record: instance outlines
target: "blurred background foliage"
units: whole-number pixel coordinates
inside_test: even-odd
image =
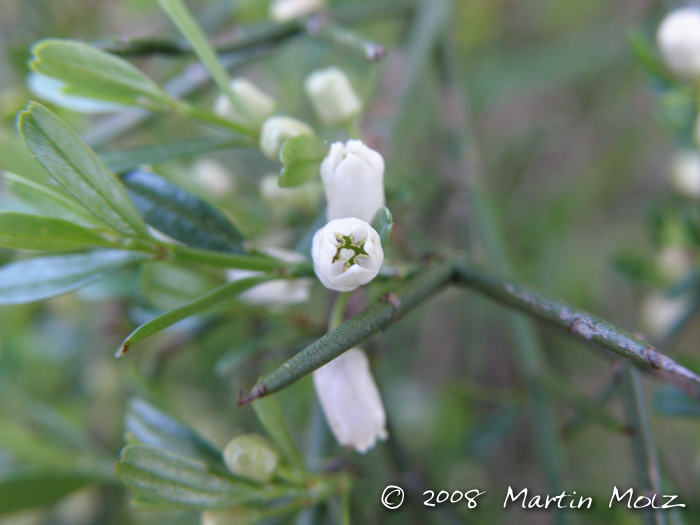
[[[684,206],[693,215],[696,205],[674,197],[667,177],[674,148],[687,145],[680,130],[695,110],[645,71],[633,54],[628,36],[633,30],[652,43],[656,25],[672,3],[649,0],[456,0],[443,33],[454,44],[463,76],[484,178],[518,276],[634,332],[650,334],[639,313],[643,297],[665,283],[649,276],[659,250],[682,229]],[[112,355],[125,336],[152,313],[169,309],[221,282],[221,275],[183,270],[154,262],[139,274],[130,269],[78,292],[39,303],[0,307],[0,467],[23,466],[38,473],[26,491],[47,495],[39,507],[5,504],[2,525],[66,524],[197,523],[198,514],[134,509],[112,469],[124,442],[123,418],[129,398],[146,397],[222,449],[235,434],[262,431],[250,407],[237,408],[238,391],[324,333],[328,303],[319,286],[309,304],[271,312],[239,303],[180,324],[139,344],[123,361]],[[532,440],[523,380],[512,358],[514,341],[502,307],[472,294],[451,289],[366,344],[389,417],[391,439],[363,456],[339,449],[321,423],[308,377],[277,395],[301,451],[322,447],[321,461],[310,468],[346,468],[356,475],[352,497],[353,520],[358,523],[554,523],[554,514],[501,508],[507,485],[544,493],[547,489]],[[280,101],[285,112],[313,122],[313,113],[300,88],[308,71],[335,64],[346,71],[367,106],[361,124],[364,141],[386,154],[388,202],[396,222],[391,257],[417,258],[427,252],[453,250],[474,237],[460,167],[450,149],[456,114],[444,89],[439,52],[420,59],[420,22],[400,14],[360,20],[353,29],[387,47],[389,56],[378,64],[316,39],[301,35],[253,60],[243,56],[232,71],[249,77]],[[14,129],[15,114],[34,96],[25,85],[30,46],[41,38],[64,37],[92,42],[118,37],[174,36],[174,30],[154,0],[0,0],[0,167],[37,177]],[[216,205],[258,244],[290,247],[316,216],[317,204],[272,205],[260,197],[259,180],[279,168],[255,151],[229,150],[204,156],[158,164],[155,171]],[[606,506],[613,487],[636,486],[628,437],[581,416],[581,409],[554,387],[550,392],[563,441],[564,487],[595,498],[595,508],[571,515],[573,523],[639,524],[643,514]],[[645,377],[646,398],[658,400],[650,415],[667,489],[688,505],[679,523],[700,523],[698,419],[669,417],[669,412],[696,417],[658,383]],[[611,356],[544,327],[541,332],[548,361],[559,382],[590,398],[603,397],[614,376]],[[160,116],[102,143],[100,136],[115,121],[53,108],[100,152],[213,135],[211,131],[173,116]],[[417,479],[431,489],[486,490],[474,512],[461,505],[426,512],[417,500],[392,513],[380,507],[379,496],[388,483],[408,485]],[[239,24],[265,20],[268,6],[262,0],[191,0],[188,5],[211,35],[227,35]],[[691,321],[664,351],[697,372],[699,325]],[[133,63],[161,82],[185,72],[190,59],[148,56]],[[195,94],[200,104],[211,105],[217,93],[209,84]],[[97,471],[103,484],[55,473]],[[610,395],[606,410],[620,420],[623,416],[619,398]],[[316,516],[319,522],[335,523],[333,503]],[[203,171],[219,169],[223,185],[212,187]],[[351,11],[364,1],[331,2],[331,6]],[[24,209],[4,191],[3,209]],[[2,263],[17,257],[11,250],[1,250]]]

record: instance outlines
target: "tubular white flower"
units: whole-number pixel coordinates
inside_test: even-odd
[[[281,307],[308,302],[310,295],[310,290],[313,280],[309,278],[297,278],[293,279],[280,279],[260,284],[242,293],[238,297],[241,301],[254,305],[274,307]],[[308,259],[295,252],[276,248],[260,249],[272,257],[288,262],[302,262]],[[229,269],[225,271],[228,281],[236,281],[251,277],[258,277],[264,275],[264,272],[249,270]]]
[[[304,134],[313,135],[313,130],[307,123],[291,117],[283,116],[274,116],[268,118],[263,122],[260,137],[260,147],[263,153],[269,158],[274,159],[278,158],[281,147],[285,140],[289,138]]]
[[[359,115],[362,109],[362,104],[345,73],[337,67],[332,67],[312,72],[306,79],[304,85],[304,89],[318,116],[324,124],[329,125],[345,122]]]
[[[353,448],[363,454],[375,445],[377,439],[382,440],[387,438],[385,411],[380,394],[371,373],[368,360],[363,351],[358,348],[353,348],[317,370],[313,374],[313,380],[317,395],[329,426],[340,445]]]
[[[378,274],[383,261],[384,255],[379,235],[367,222],[354,218],[345,218],[331,221],[315,233],[312,243],[312,255],[314,270],[316,275],[324,286],[333,290],[346,292],[354,290],[360,286],[369,283]]]
[[[232,90],[241,102],[248,112],[249,116],[241,115],[238,111],[232,104],[228,96],[222,93],[217,98],[214,105],[214,112],[218,115],[236,122],[244,124],[250,124],[258,126],[267,118],[274,114],[277,108],[277,104],[274,98],[261,90],[246,78],[239,77],[232,80],[230,86]]]
[[[385,205],[384,185],[383,181],[384,171],[384,161],[382,155],[366,146],[361,140],[351,140],[343,145],[340,141],[332,144],[329,153],[321,163],[320,172],[328,205],[328,220],[352,217],[371,223],[377,211]]]
[[[688,197],[695,198],[700,198],[700,152],[694,151],[679,151],[674,156],[671,162],[670,171],[672,185],[677,192]]]
[[[691,78],[700,76],[700,10],[693,7],[688,7],[675,10],[670,13],[664,18],[657,31],[657,42],[662,58],[669,69],[678,76],[685,78]]]
[[[279,23],[285,23],[300,17],[308,15],[320,10],[324,7],[324,0],[274,0],[269,7],[269,15],[272,20]]]

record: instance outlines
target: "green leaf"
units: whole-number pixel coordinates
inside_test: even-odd
[[[157,308],[165,311],[177,308],[199,297],[215,288],[220,282],[202,271],[186,268],[174,264],[157,261],[144,265],[141,278],[141,288],[143,296],[149,303]]]
[[[0,514],[10,513],[25,509],[50,505],[55,503],[69,494],[87,485],[101,480],[87,473],[40,468],[19,467],[0,472]]]
[[[628,32],[628,38],[632,52],[638,61],[646,68],[647,72],[665,81],[667,84],[672,85],[675,83],[673,76],[666,67],[660,57],[655,53],[653,48],[641,30],[637,29]]]
[[[149,258],[148,254],[118,250],[101,250],[79,254],[51,256],[34,258],[12,262],[0,268],[0,304],[12,304],[32,302],[64,294],[86,285],[129,265]]]
[[[7,189],[16,196],[42,214],[56,217],[85,226],[94,226],[99,220],[88,211],[72,199],[68,198],[48,187],[16,174],[4,171],[3,176]]]
[[[163,233],[187,245],[202,249],[235,253],[244,253],[243,237],[235,227],[222,213],[198,197],[178,187],[156,174],[143,171],[134,171],[124,175],[122,179],[128,190],[134,203],[146,222]]]
[[[233,299],[239,294],[257,285],[275,278],[271,276],[261,276],[248,278],[225,284],[189,303],[159,316],[142,325],[135,330],[126,338],[117,352],[115,357],[120,357],[124,355],[131,345],[174,324],[179,321],[209,308],[228,299]]]
[[[162,163],[169,160],[199,155],[199,154],[228,148],[251,147],[251,142],[244,139],[238,139],[211,137],[178,143],[154,145],[127,150],[104,153],[99,154],[107,166],[116,173],[121,173],[135,169],[142,165]]]
[[[221,452],[196,433],[141,399],[135,399],[130,402],[125,418],[125,425],[127,433],[136,440],[146,445],[163,448],[206,463],[213,467],[225,472],[226,470]]]
[[[245,503],[262,503],[290,497],[310,497],[312,491],[270,484],[264,485],[253,484],[213,470],[205,462],[178,454],[169,450],[146,445],[132,444],[127,446],[122,450],[121,459],[117,466],[117,475],[139,498],[147,500],[152,503],[199,510],[222,508]]]
[[[380,236],[382,247],[385,248],[390,237],[393,227],[393,218],[388,208],[384,207],[378,210],[373,219],[371,225],[378,233]]]
[[[91,212],[115,230],[126,235],[147,235],[146,228],[123,186],[118,180],[106,167],[96,154],[82,142],[72,129],[45,107],[33,101],[19,116],[18,127],[26,144],[35,157],[54,178],[58,182]]]
[[[66,84],[65,93],[130,105],[143,105],[144,101],[160,106],[170,106],[172,102],[168,94],[143,73],[123,59],[80,42],[65,40],[50,39],[39,42],[32,48],[33,58],[29,65],[34,71],[59,80]]]
[[[211,76],[220,91],[228,96],[236,110],[242,115],[248,117],[250,113],[230,87],[230,78],[220,61],[217,53],[196,21],[181,0],[158,0],[158,2],[174,24],[191,45],[196,54]]]
[[[293,187],[314,180],[320,176],[320,164],[328,152],[328,146],[315,135],[299,135],[285,140],[280,152],[280,160],[283,165],[278,182],[280,187]]]
[[[291,464],[305,471],[305,466],[292,439],[284,419],[282,409],[272,395],[255,400],[252,404],[258,418],[268,434],[282,451]]]
[[[665,385],[658,388],[654,397],[653,403],[653,407],[656,412],[665,416],[676,417],[685,417],[696,418],[700,417],[700,404],[696,399],[692,399],[681,390],[675,387],[669,385]]]
[[[0,246],[8,248],[45,251],[68,251],[81,249],[92,246],[111,246],[113,245],[96,233],[88,229],[65,220],[16,212],[0,211]]]

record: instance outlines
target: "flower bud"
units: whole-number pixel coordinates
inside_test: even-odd
[[[695,198],[700,198],[700,152],[690,150],[677,152],[672,159],[670,169],[671,181],[672,185],[677,192],[688,197]]]
[[[235,188],[235,177],[224,165],[217,161],[212,159],[203,158],[197,160],[192,166],[192,178],[210,193],[218,197],[224,196],[232,192]]]
[[[343,71],[335,67],[313,71],[305,80],[304,89],[316,113],[322,122],[327,125],[342,123],[358,116],[362,109],[362,103],[354,91],[348,78]]]
[[[273,159],[279,158],[279,152],[285,140],[292,137],[305,134],[310,135],[314,134],[313,130],[309,125],[304,122],[294,118],[285,116],[274,116],[266,119],[262,126],[260,137],[260,147],[262,151],[268,158]]]
[[[684,78],[692,78],[700,76],[700,10],[691,7],[674,10],[664,18],[657,31],[657,43],[662,57],[667,67],[678,76]]]
[[[358,348],[353,348],[315,371],[313,377],[315,389],[328,424],[337,440],[341,445],[355,448],[359,453],[364,453],[375,445],[377,439],[383,440],[389,437],[385,427],[386,417],[380,394],[371,373],[368,360],[363,351]]]
[[[655,258],[657,268],[660,275],[669,281],[673,282],[687,275],[693,266],[693,252],[686,246],[676,245],[666,246],[659,251]]]
[[[223,459],[229,471],[237,476],[260,482],[266,482],[271,479],[278,465],[279,456],[273,445],[263,436],[256,434],[249,434],[236,437],[227,444],[223,452]]]
[[[329,153],[321,163],[320,172],[328,204],[328,220],[352,217],[371,223],[377,211],[385,205],[385,200],[383,179],[384,171],[384,161],[382,155],[369,148],[360,140],[350,140],[344,146],[340,141],[332,144]]]
[[[230,86],[232,91],[238,98],[250,115],[241,115],[238,111],[232,104],[228,96],[224,93],[220,94],[216,100],[214,107],[214,112],[218,115],[231,120],[242,124],[258,126],[267,118],[271,116],[276,111],[277,105],[276,100],[261,90],[246,78],[239,77],[232,80]]]
[[[280,307],[307,302],[310,296],[310,290],[313,280],[309,278],[296,278],[292,279],[280,279],[260,284],[249,289],[238,296],[240,300],[249,304],[273,307]],[[267,248],[262,250],[272,257],[288,262],[303,262],[308,260],[298,253],[280,249]],[[263,276],[265,272],[237,269],[227,269],[226,276],[229,281],[235,281],[247,278]]]
[[[645,298],[642,304],[641,313],[642,321],[645,327],[653,337],[658,338],[667,336],[672,328],[686,315],[691,307],[690,297],[684,296],[671,297],[657,292],[651,294]]]
[[[379,235],[367,222],[354,218],[345,218],[331,221],[315,233],[312,243],[312,256],[315,274],[324,286],[330,289],[343,292],[355,290],[359,286],[369,283],[379,272],[384,256]]]
[[[285,23],[300,17],[308,15],[320,10],[324,7],[324,0],[274,0],[269,7],[269,15],[272,20],[279,23]]]

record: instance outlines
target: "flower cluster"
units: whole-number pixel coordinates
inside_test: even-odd
[[[385,206],[384,183],[384,161],[380,153],[371,149],[360,140],[334,143],[320,166],[320,177],[327,202],[327,223],[314,234],[311,253],[315,275],[326,288],[341,292],[350,292],[372,281],[379,273],[384,257],[380,234],[370,225],[377,212]],[[353,348],[313,373],[315,388],[328,423],[340,444],[365,452],[387,436],[385,412],[380,394],[370,371],[368,359],[361,349]],[[314,135],[314,130],[309,124],[289,116],[275,114],[278,106],[275,100],[247,79],[239,78],[232,80],[231,90],[247,113],[243,116],[225,95],[221,95],[213,107],[219,116],[259,130],[259,146],[264,155],[271,159],[278,158],[285,141],[300,135]],[[362,105],[347,76],[336,67],[311,72],[304,84],[304,89],[320,122],[325,125],[350,125],[359,115]],[[256,286],[241,294],[240,299],[249,303],[277,308],[308,301],[311,281],[297,278],[271,281]],[[294,188],[279,188],[276,176],[261,178],[261,194],[265,201],[294,205],[315,200],[315,191],[311,189],[312,184]],[[311,2],[295,2],[279,0],[271,5],[271,15],[278,21],[299,17],[319,8],[322,4]],[[231,469],[248,472],[250,458],[241,456],[231,445]],[[267,253],[282,260],[298,263],[301,255],[278,249],[266,249]],[[231,281],[263,275],[259,272],[231,269],[226,274]],[[273,468],[272,458],[259,453],[255,460],[262,458]]]

